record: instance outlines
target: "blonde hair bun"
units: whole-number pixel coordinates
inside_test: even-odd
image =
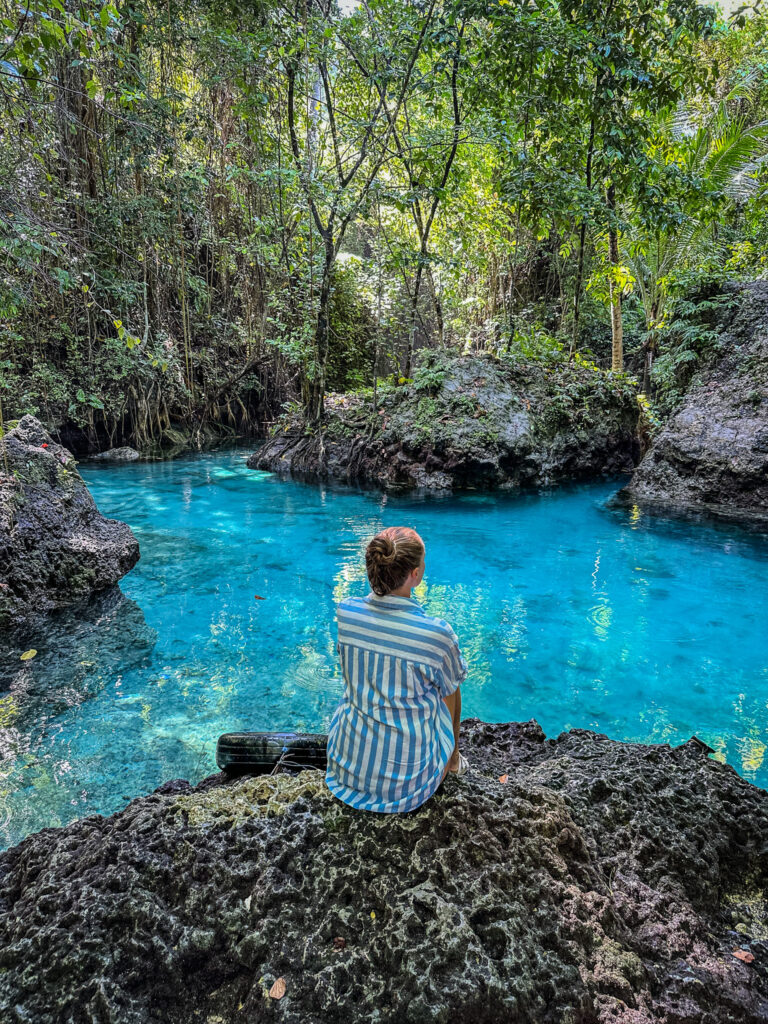
[[[394,561],[397,556],[397,547],[390,537],[380,533],[369,543],[365,558],[369,557],[378,563],[384,565],[389,564]]]
[[[390,527],[376,535],[367,546],[365,558],[367,574],[373,592],[379,596],[385,596],[403,585],[411,572],[418,567],[424,554],[424,545],[417,533],[409,527]]]

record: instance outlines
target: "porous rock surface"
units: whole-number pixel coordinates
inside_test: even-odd
[[[723,356],[699,377],[687,393],[681,408],[670,418],[639,465],[628,488],[629,496],[638,501],[689,509],[768,519],[768,282],[756,282],[743,291],[739,307],[722,339]]]
[[[102,516],[77,469],[77,463],[69,451],[55,442],[36,418],[26,415],[0,441],[0,630],[20,626],[32,616],[69,605],[89,594],[113,585],[137,563],[139,556],[139,544],[127,524]]]
[[[545,363],[495,358],[489,354],[455,357],[428,352],[411,385],[386,394],[375,413],[370,401],[348,396],[329,396],[326,421],[321,430],[308,433],[300,417],[286,417],[276,434],[248,459],[249,467],[312,478],[367,482],[386,488],[512,488],[547,485],[561,481],[631,471],[638,459],[636,386],[625,375],[608,373],[580,363]]]
[[[754,1024],[768,1020],[768,938],[764,889],[768,876],[768,796],[690,742],[678,748],[619,743],[579,729],[547,741],[536,722],[493,725],[465,721],[463,747],[473,767],[461,780],[451,775],[437,795],[410,815],[383,816],[352,810],[330,796],[318,771],[227,780],[215,775],[194,789],[182,781],[169,783],[109,818],[93,816],[61,829],[43,830],[0,856],[0,1017],[7,1022],[118,1022],[122,1024],[207,1024],[404,1022],[574,1024]]]
[[[97,460],[115,462],[126,462],[135,461],[140,458],[140,454],[137,450],[127,446],[114,448],[103,451],[92,456],[93,459]]]

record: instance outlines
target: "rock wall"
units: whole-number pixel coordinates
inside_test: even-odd
[[[758,282],[744,290],[740,307],[723,338],[724,353],[715,365],[704,372],[689,390],[680,409],[667,422],[638,467],[627,491],[634,500],[679,508],[768,519],[768,282]]]
[[[540,486],[564,480],[631,471],[639,456],[636,434],[638,411],[633,383],[626,376],[609,374],[579,363],[527,363],[497,360],[489,355],[450,358],[432,352],[416,374],[412,385],[387,394],[374,414],[371,403],[348,396],[329,396],[328,419],[321,432],[307,433],[299,419],[290,420],[247,462],[250,467],[317,478],[369,482],[386,488],[409,487],[442,488]]]
[[[536,723],[488,725],[473,720],[463,724],[463,747],[473,767],[461,780],[452,776],[423,808],[402,817],[355,812],[330,796],[319,772],[228,780],[216,775],[193,789],[181,781],[169,783],[110,818],[93,817],[38,833],[0,856],[0,1019],[14,1024],[107,1021],[123,1024],[245,1024],[277,1020],[290,1024],[403,1024],[407,1022],[555,1024],[763,1024],[768,1018],[768,796],[690,742],[678,748],[621,743],[578,729],[548,741]]]
[[[74,603],[89,594],[113,585],[135,565],[139,557],[139,545],[127,524],[101,516],[77,468],[77,463],[69,451],[55,442],[35,417],[26,416],[0,440],[0,629],[16,628],[33,616]]]

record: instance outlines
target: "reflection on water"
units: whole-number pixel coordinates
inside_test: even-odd
[[[220,732],[241,729],[325,730],[341,689],[335,649],[334,604],[346,596],[367,593],[363,556],[366,540],[385,525],[412,524],[427,541],[427,573],[416,595],[430,612],[453,623],[471,670],[462,697],[464,713],[493,721],[537,719],[550,736],[570,727],[593,728],[617,738],[677,744],[696,734],[751,780],[768,785],[768,657],[765,629],[767,537],[733,527],[664,519],[610,501],[617,485],[574,487],[539,495],[396,496],[295,483],[246,469],[244,453],[232,452],[183,458],[171,463],[81,466],[102,512],[129,521],[141,542],[142,560],[121,584],[127,599],[114,592],[80,614],[59,617],[44,633],[25,636],[0,661],[0,843],[13,843],[31,830],[93,812],[109,813],[171,777],[197,779],[215,770],[214,747]],[[17,660],[27,646],[40,652],[31,663]]]

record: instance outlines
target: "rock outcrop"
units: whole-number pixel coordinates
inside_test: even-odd
[[[238,1024],[271,1020],[294,1024],[404,1024],[408,1022],[558,1024],[763,1024],[768,1018],[768,796],[713,759],[694,740],[678,748],[621,743],[578,729],[547,741],[537,723],[494,725],[465,721],[463,745],[473,767],[461,780],[451,776],[428,804],[406,816],[382,816],[353,811],[330,796],[318,771],[228,780],[216,775],[193,789],[183,781],[169,783],[108,819],[96,816],[31,836],[0,856],[0,1017],[11,1024],[100,1021],[124,1024]]]
[[[723,355],[716,364],[704,372],[689,390],[681,407],[666,423],[635,472],[627,492],[634,500],[693,510],[768,519],[768,282],[759,282],[744,290],[740,307],[722,340]]]
[[[413,384],[387,393],[375,414],[369,401],[347,396],[330,396],[327,421],[321,432],[307,433],[299,418],[291,419],[248,460],[249,467],[315,478],[366,482],[387,488],[527,487],[632,470],[638,458],[636,389],[627,376],[610,374],[583,363],[543,363],[500,360],[488,355],[452,358],[432,352],[416,373]]]
[[[102,516],[77,469],[77,463],[69,451],[55,442],[35,417],[25,416],[0,441],[0,630],[19,626],[32,616],[69,605],[89,594],[113,585],[137,563],[139,556],[139,544],[127,524]]]
[[[94,460],[113,462],[131,462],[140,459],[140,454],[137,450],[127,446],[114,448],[103,451],[92,456]]]

